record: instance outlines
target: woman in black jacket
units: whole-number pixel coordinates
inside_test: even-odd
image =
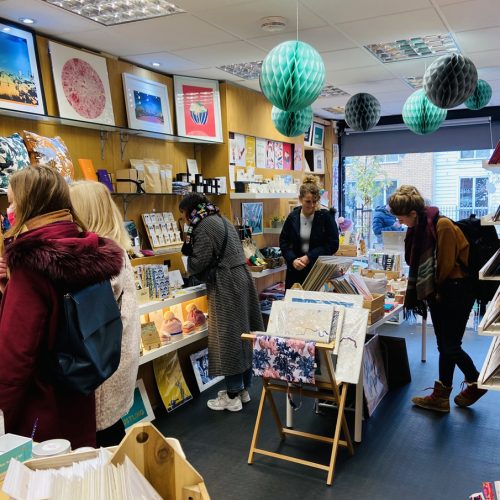
[[[285,222],[280,237],[280,249],[287,263],[286,288],[290,288],[295,283],[303,283],[314,263],[320,255],[333,255],[338,249],[339,243],[338,228],[334,218],[334,212],[329,210],[318,210],[318,204],[320,197],[318,181],[315,175],[308,175],[304,179],[299,192],[299,199],[301,206],[296,208],[290,213]]]

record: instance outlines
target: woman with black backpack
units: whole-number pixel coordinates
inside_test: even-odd
[[[477,387],[479,373],[471,358],[461,347],[463,337],[468,319],[475,300],[471,280],[466,271],[469,254],[469,243],[460,229],[448,218],[440,217],[438,208],[425,205],[423,197],[414,186],[403,185],[390,197],[388,202],[392,212],[400,222],[408,227],[405,243],[405,260],[410,267],[408,283],[404,304],[405,312],[419,314],[425,318],[429,308],[436,337],[439,354],[439,380],[435,380],[433,393],[424,397],[415,397],[411,400],[416,406],[440,412],[450,412],[449,396],[452,390],[453,376],[456,365],[465,375],[464,388],[453,400],[460,407],[470,406],[487,392]]]

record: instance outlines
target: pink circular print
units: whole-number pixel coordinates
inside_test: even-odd
[[[72,58],[65,63],[62,69],[61,77],[64,93],[69,103],[78,114],[88,119],[94,119],[100,116],[104,110],[106,103],[106,97],[103,82],[92,66],[83,60],[76,58]]]

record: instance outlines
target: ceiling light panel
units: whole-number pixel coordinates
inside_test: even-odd
[[[423,87],[423,77],[421,76],[414,76],[410,77],[407,77],[403,78],[403,79],[407,85],[416,90],[417,90]]]
[[[321,98],[327,97],[346,96],[351,95],[341,89],[336,87],[332,85],[325,85],[322,90],[319,96]]]
[[[218,66],[217,68],[221,70],[243,79],[248,80],[253,80],[258,79],[261,72],[262,61],[255,61],[257,62],[240,63],[228,65]]]
[[[47,3],[61,8],[106,26],[110,26],[154,18],[159,17],[172,15],[186,12],[170,2],[163,0],[95,0],[91,1],[85,0],[42,0]]]
[[[339,106],[332,106],[334,107],[323,108],[323,110],[329,113],[335,114],[337,115],[346,113],[345,112],[345,107]]]
[[[383,63],[388,63],[428,57],[433,57],[449,53],[459,53],[460,51],[455,41],[450,33],[444,34],[432,35],[408,39],[398,40],[394,42],[390,42],[367,45],[364,47],[368,50]]]

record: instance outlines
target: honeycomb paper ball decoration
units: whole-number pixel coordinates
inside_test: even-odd
[[[462,55],[453,53],[446,55],[440,57],[429,66],[426,71],[423,80],[423,87],[426,94],[430,101],[437,106],[444,109],[449,109],[457,106],[463,103],[475,90],[478,77],[476,67],[469,58]]]
[[[435,106],[427,97],[423,89],[420,89],[411,94],[404,104],[402,114],[403,120],[410,130],[415,133],[421,135],[429,134],[437,130],[441,124],[445,119],[447,115],[447,110]]]
[[[305,108],[314,102],[319,95],[323,87],[325,79],[325,69],[323,61],[319,53],[309,44],[299,41],[286,41],[273,48],[264,59],[259,80],[261,90],[269,101],[281,110],[293,112]]]
[[[345,119],[350,128],[359,131],[365,131],[374,127],[379,122],[381,107],[379,102],[373,95],[366,93],[358,93],[351,97],[348,101],[345,108]]]
[[[313,117],[313,110],[310,106],[295,112],[284,111],[273,105],[272,112],[272,120],[277,130],[282,134],[288,137],[294,137],[303,134],[311,124]]]
[[[481,109],[486,106],[489,102],[492,96],[492,89],[490,85],[484,80],[478,79],[475,90],[472,94],[464,103],[466,107],[472,110],[477,110]]]

